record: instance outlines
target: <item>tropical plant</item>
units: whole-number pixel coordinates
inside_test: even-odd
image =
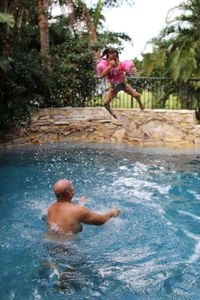
[[[94,75],[96,74],[93,62],[94,53],[103,48],[110,42],[120,46],[123,39],[129,40],[129,37],[122,33],[104,32],[102,25],[103,21],[102,7],[98,1],[99,7],[88,8],[83,0],[28,0],[17,0],[13,1],[7,0],[0,0],[0,37],[0,130],[4,130],[26,121],[33,110],[45,107],[70,105],[77,106],[83,106],[87,100],[91,98],[96,87],[97,81]],[[61,16],[55,17],[51,15],[51,3],[58,3],[67,5],[67,13],[62,13]],[[104,1],[103,5],[111,5],[111,1]],[[72,23],[72,14],[74,18]]]
[[[193,76],[199,76],[200,50],[200,23],[199,19],[200,9],[200,4],[199,0],[188,0],[178,6],[179,10],[181,14],[172,19],[170,18],[170,14],[173,10],[169,11],[167,19],[167,25],[157,38],[152,39],[153,50],[152,54],[148,54],[144,60],[144,68],[148,75],[152,73],[153,69],[158,68],[164,69],[165,75],[172,77],[175,81],[180,80],[187,81],[187,79]]]
[[[187,82],[190,77],[199,77],[200,75],[200,24],[199,18],[200,10],[200,4],[199,0],[187,0],[179,5],[177,10],[177,7],[169,11],[167,18],[167,26],[162,30],[157,38],[152,39],[153,51],[150,53],[144,55],[143,66],[143,72],[150,76],[154,76],[159,73],[163,76],[169,77],[180,83],[180,89],[183,90],[184,82]],[[175,9],[179,12],[177,16],[172,18],[171,16]],[[182,98],[182,108],[185,104],[185,100]],[[195,88],[199,89],[198,83]],[[179,92],[178,90],[173,92]]]
[[[11,14],[5,13],[0,12],[0,23],[6,23],[8,26],[13,27],[14,27],[15,22],[13,16]]]

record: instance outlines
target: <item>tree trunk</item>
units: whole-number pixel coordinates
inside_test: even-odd
[[[48,69],[49,69],[51,65],[51,61],[49,53],[49,35],[48,18],[48,14],[49,0],[38,0],[39,19],[40,40],[40,49],[41,53],[42,65]]]
[[[89,35],[89,45],[91,45],[96,42],[98,41],[96,32],[91,15],[90,14],[87,5],[82,0],[83,10],[82,15],[85,22],[87,26]],[[72,15],[71,13],[72,19],[72,24],[77,18],[77,11],[76,13],[77,7],[73,0],[65,0],[65,3],[70,6],[72,10]],[[94,62],[96,63],[100,56],[100,52],[99,51],[95,51],[94,58]]]
[[[98,41],[96,31],[94,26],[93,21],[91,17],[88,9],[85,3],[83,3],[83,12],[86,22],[88,28],[89,36],[89,44],[91,45],[96,42]],[[100,52],[98,51],[96,51],[94,55],[94,59],[96,63],[97,61],[98,60],[100,56]]]

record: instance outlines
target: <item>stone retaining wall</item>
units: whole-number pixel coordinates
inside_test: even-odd
[[[0,140],[0,149],[15,147],[23,145],[65,142],[107,143],[118,143],[130,146],[167,146],[179,148],[188,147],[194,147],[194,145],[200,145],[200,125],[196,125],[195,112],[190,110],[155,110],[145,109],[143,112],[138,109],[114,109],[119,119],[115,119],[103,108],[77,108],[65,107],[63,108],[53,108],[43,109],[33,114],[29,127],[19,129],[13,134],[1,137]]]

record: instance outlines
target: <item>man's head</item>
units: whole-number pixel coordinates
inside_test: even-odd
[[[74,190],[73,186],[71,182],[65,179],[60,179],[62,180],[58,180],[54,185],[54,190],[56,197],[58,201],[65,200],[71,202],[72,199],[74,195]]]

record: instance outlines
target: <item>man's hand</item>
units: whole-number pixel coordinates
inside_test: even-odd
[[[87,198],[89,198],[85,195],[86,196],[83,196],[77,201],[82,202],[86,201]]]
[[[117,209],[114,209],[110,211],[111,216],[114,217],[119,216],[121,213],[121,211]]]

